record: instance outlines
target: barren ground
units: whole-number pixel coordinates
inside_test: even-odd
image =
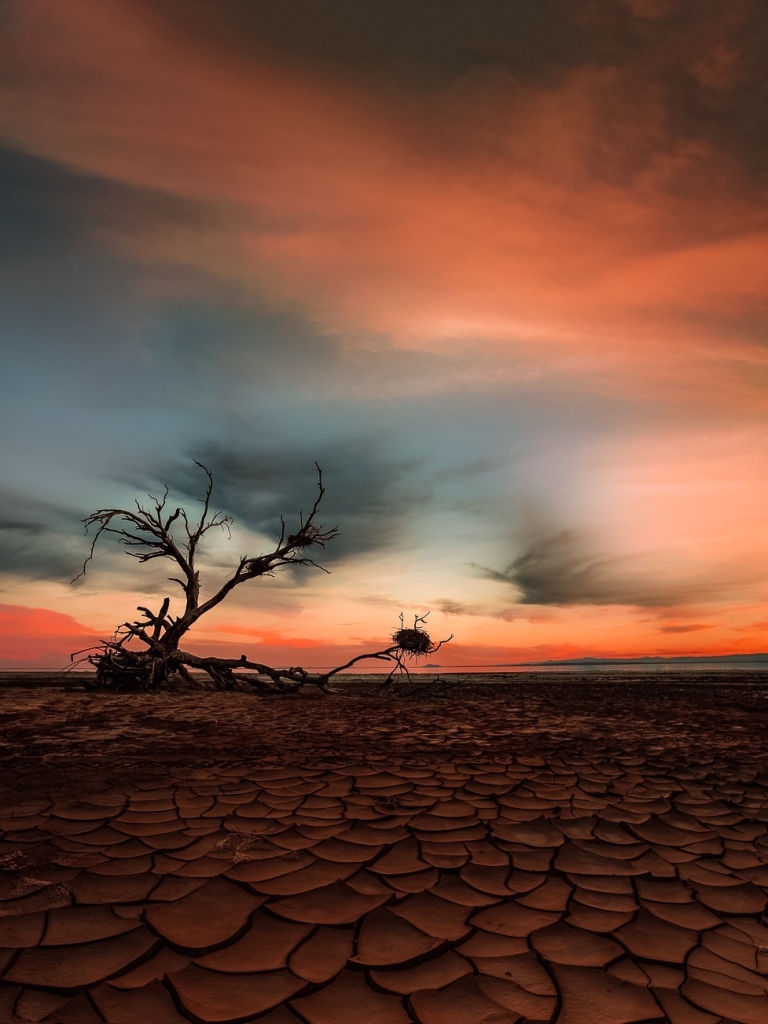
[[[97,695],[47,686],[0,687],[0,1022],[159,1024],[262,1021],[266,1024],[555,1024],[662,1022],[681,1024],[768,1024],[768,673],[643,676],[519,676],[504,683],[417,680],[401,692],[374,696],[370,680],[343,680],[344,693],[330,697],[259,698],[237,694]]]
[[[446,683],[422,676],[396,690],[376,695],[376,676],[340,680],[342,693],[324,698],[307,689],[305,696],[271,697],[203,692],[148,695],[95,695],[76,688],[77,677],[63,677],[67,687],[0,687],[0,759],[10,769],[22,772],[26,784],[57,777],[56,768],[69,775],[93,768],[125,774],[173,764],[200,765],[238,759],[256,763],[325,763],[370,757],[411,761],[538,753],[548,750],[664,751],[686,756],[719,754],[738,759],[768,756],[768,672],[680,674],[663,677],[589,676],[528,675],[484,678],[448,676]]]

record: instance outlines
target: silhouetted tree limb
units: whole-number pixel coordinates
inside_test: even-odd
[[[209,513],[214,478],[208,468],[194,460],[207,479],[200,518],[192,523],[185,509],[167,510],[168,487],[160,499],[148,494],[152,504],[146,507],[137,501],[134,509],[106,508],[90,514],[83,521],[86,530],[97,528],[78,579],[85,575],[103,534],[116,536],[120,545],[130,549],[127,553],[142,562],[162,557],[177,565],[181,575],[168,578],[182,589],[185,609],[175,618],[170,614],[171,598],[166,596],[157,612],[145,606],[137,606],[143,618],[119,625],[112,638],[72,656],[73,665],[87,661],[96,667],[94,688],[140,690],[159,689],[176,679],[192,685],[195,681],[188,669],[203,670],[217,689],[244,689],[285,694],[311,684],[328,693],[330,678],[367,658],[392,663],[392,670],[383,685],[387,685],[398,671],[408,675],[406,659],[436,652],[446,640],[434,645],[423,627],[427,616],[415,617],[412,629],[401,628],[392,635],[392,645],[379,651],[360,655],[325,673],[312,673],[300,667],[277,669],[248,659],[245,654],[239,659],[204,658],[179,650],[180,641],[198,619],[221,603],[238,585],[273,574],[288,566],[319,566],[307,553],[312,548],[322,548],[338,535],[336,526],[328,529],[315,523],[325,491],[321,468],[317,464],[317,495],[308,516],[300,514],[298,531],[287,535],[284,519],[275,547],[266,554],[242,556],[226,581],[207,598],[201,599],[201,579],[195,563],[199,545],[205,534],[214,529],[230,530],[232,518],[220,511]],[[247,675],[235,673],[234,669],[247,670]]]

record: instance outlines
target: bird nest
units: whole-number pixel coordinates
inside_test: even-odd
[[[427,631],[422,624],[426,616],[415,616],[413,627],[405,627],[402,614],[400,620],[400,627],[392,635],[393,644],[405,655],[409,657],[417,657],[433,653],[439,645],[435,645]]]

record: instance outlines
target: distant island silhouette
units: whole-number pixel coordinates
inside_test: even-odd
[[[515,663],[517,665],[540,666],[546,665],[579,666],[606,665],[637,665],[656,664],[725,663],[730,664],[747,663],[763,663],[768,662],[768,653],[757,653],[753,654],[740,654],[713,656],[648,656],[629,658],[608,658],[586,657],[582,658]]]

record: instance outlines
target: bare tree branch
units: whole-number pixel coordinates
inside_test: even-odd
[[[137,606],[143,618],[120,624],[110,640],[72,655],[72,665],[90,662],[96,669],[95,687],[141,690],[163,687],[175,676],[188,685],[195,682],[188,669],[203,670],[216,688],[283,693],[311,685],[330,693],[330,679],[364,660],[384,661],[393,666],[382,686],[387,686],[398,672],[410,678],[406,659],[436,652],[447,640],[434,644],[425,628],[427,614],[414,617],[413,627],[406,628],[401,614],[399,627],[387,648],[359,655],[326,672],[310,672],[301,667],[274,668],[243,656],[239,659],[204,658],[179,650],[179,642],[199,618],[217,606],[238,586],[257,578],[274,576],[279,570],[291,566],[323,568],[309,554],[310,548],[323,548],[338,535],[337,527],[327,528],[316,522],[325,492],[321,467],[316,463],[317,493],[309,514],[299,513],[299,529],[289,534],[283,517],[274,549],[258,556],[243,555],[223,584],[213,593],[201,601],[201,581],[195,563],[199,544],[210,529],[229,529],[232,519],[220,511],[210,513],[214,477],[206,466],[194,460],[207,478],[200,517],[192,524],[184,507],[166,512],[169,492],[166,486],[160,499],[148,494],[152,506],[146,507],[136,500],[136,510],[111,508],[97,510],[83,520],[86,531],[96,528],[80,578],[93,560],[96,545],[104,533],[114,535],[129,555],[142,562],[167,557],[181,569],[181,575],[168,578],[180,586],[184,597],[184,611],[175,617],[170,614],[171,599],[166,596],[157,612],[145,606]],[[174,526],[183,525],[183,540],[174,536]]]

